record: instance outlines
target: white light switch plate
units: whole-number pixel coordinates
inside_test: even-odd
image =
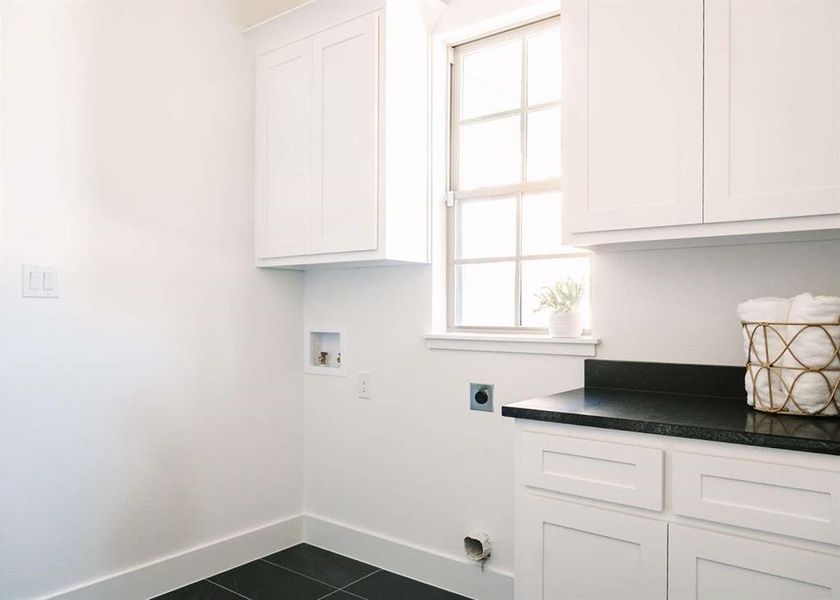
[[[22,297],[58,298],[58,287],[57,268],[53,265],[40,265],[23,263],[22,268]]]

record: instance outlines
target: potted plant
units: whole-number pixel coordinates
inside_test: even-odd
[[[549,317],[549,332],[552,337],[579,337],[582,332],[582,317],[578,307],[584,292],[584,287],[583,283],[568,276],[565,280],[556,282],[553,287],[545,286],[535,295],[539,303],[535,313],[545,309],[553,310]]]

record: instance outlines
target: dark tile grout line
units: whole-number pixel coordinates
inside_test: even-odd
[[[251,600],[250,598],[240,593],[226,587],[208,578],[205,581],[220,588],[232,593],[238,596],[247,600]]]
[[[344,591],[346,593],[356,597],[365,600],[364,598],[346,590],[346,588],[353,585],[358,582],[383,570],[370,564],[375,570],[368,574],[341,587],[338,587],[292,569],[282,565],[279,565],[264,558],[260,558],[259,560],[276,567],[325,585],[332,588],[329,593],[324,596],[318,598],[317,600],[322,600],[340,591]]]
[[[289,568],[269,561],[263,558],[259,559],[259,560],[277,568],[279,568],[289,572],[297,575],[302,576],[308,579],[329,587],[333,589],[331,593],[340,589],[335,586],[302,573],[300,573]]]
[[[341,591],[362,600],[367,600],[365,598],[347,590],[347,588],[357,583],[382,571],[383,569],[370,564],[375,570],[362,577],[348,583],[342,587],[338,587],[297,571],[270,561],[264,557],[257,560],[300,576],[332,588],[326,596],[321,596],[316,600],[324,600]],[[203,579],[211,584],[227,591],[246,600],[252,600],[251,598],[214,581],[209,578]]]
[[[375,574],[384,570],[385,571],[410,580],[433,587],[437,587],[432,584],[398,573],[384,569],[357,559],[322,548],[306,542],[301,542],[303,543],[340,556],[354,560],[375,568],[375,571],[372,572],[352,582],[351,582],[340,588],[336,588],[333,592],[316,600],[323,600],[336,593],[339,591],[343,591],[348,594],[361,599],[362,600],[367,600],[367,599],[346,589],[347,588]],[[280,567],[289,571],[308,578],[326,585],[332,585],[297,572],[286,567]],[[446,590],[442,588],[436,588],[451,593],[458,595],[450,590]],[[281,566],[266,560],[266,562],[275,566]],[[265,560],[264,558],[259,560]]]
[[[368,600],[351,592],[342,589],[334,591],[328,596],[323,597],[317,600],[329,600],[329,598],[341,592],[350,596],[354,598],[358,598],[361,600]]]
[[[338,590],[358,598],[362,598],[362,600],[366,600],[365,598],[354,593],[348,591],[347,588],[361,581],[378,573],[383,569],[374,567],[376,570],[358,579],[347,584]]]

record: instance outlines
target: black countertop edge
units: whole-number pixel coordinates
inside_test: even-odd
[[[840,442],[784,436],[776,434],[762,434],[680,424],[674,424],[571,413],[551,410],[542,410],[505,404],[502,408],[502,416],[547,422],[560,423],[633,432],[736,444],[835,455],[840,455]]]

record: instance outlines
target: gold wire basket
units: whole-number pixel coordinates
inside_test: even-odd
[[[755,409],[763,412],[783,414],[821,416],[840,416],[840,346],[840,323],[742,322],[747,358],[747,384],[751,384]],[[818,349],[814,356],[803,356],[808,349],[813,350]]]

